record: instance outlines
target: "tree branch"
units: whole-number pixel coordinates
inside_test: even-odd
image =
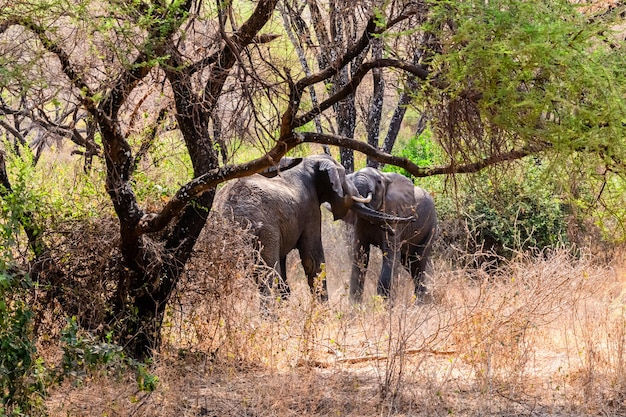
[[[24,137],[20,132],[10,125],[3,120],[0,120],[0,126],[4,128],[9,133],[15,137],[19,142],[23,144],[27,142],[26,141]]]
[[[159,213],[149,213],[144,215],[135,230],[136,235],[161,231],[192,199],[226,181],[251,175],[274,165],[290,150],[302,143],[315,143],[348,148],[358,151],[371,157],[382,163],[397,166],[404,169],[415,177],[424,177],[436,175],[467,173],[474,173],[488,166],[508,161],[517,160],[549,148],[548,144],[530,146],[500,154],[490,156],[476,162],[460,165],[452,164],[447,166],[431,167],[420,167],[408,159],[385,153],[366,143],[337,135],[308,132],[297,132],[291,137],[279,142],[268,153],[261,157],[243,164],[235,165],[228,165],[214,169],[192,180],[179,189],[175,196],[169,201]]]
[[[57,43],[48,37],[44,28],[27,19],[23,19],[18,23],[34,32],[38,37],[45,49],[58,57],[63,72],[75,88],[80,91],[79,97],[82,103],[90,112],[95,113],[96,109],[96,105],[92,98],[94,93],[82,77],[76,70],[72,64],[70,57]]]
[[[335,75],[342,68],[358,56],[369,44],[371,39],[375,36],[383,33],[398,23],[411,17],[414,13],[409,13],[400,16],[392,20],[386,25],[379,25],[374,15],[370,17],[364,31],[358,41],[347,50],[346,53],[333,62],[327,67],[317,73],[307,77],[302,78],[296,85],[299,91],[309,86],[325,80]]]
[[[544,150],[549,148],[549,144],[529,145],[523,148],[511,150],[507,152],[493,155],[484,158],[478,161],[460,165],[452,164],[446,166],[430,167],[421,167],[406,158],[395,156],[381,151],[367,143],[337,135],[327,134],[321,134],[310,132],[298,132],[294,134],[297,139],[297,143],[314,143],[338,146],[353,149],[369,156],[381,163],[393,165],[404,169],[412,175],[416,177],[425,177],[437,175],[441,175],[475,173],[488,166],[494,165],[499,163],[521,159],[530,155],[536,154]]]
[[[132,64],[121,73],[115,85],[108,96],[103,100],[99,107],[102,110],[112,119],[117,119],[117,115],[120,109],[127,99],[129,95],[143,78],[149,73],[156,64],[157,61],[149,62],[163,55],[166,43],[170,41],[172,36],[180,27],[185,20],[185,13],[188,12],[193,1],[188,0],[181,4],[174,2],[164,10],[156,21],[161,23],[150,28],[147,38],[142,45],[138,49],[138,54]]]
[[[358,87],[367,73],[375,68],[391,67],[400,69],[408,72],[422,79],[427,79],[430,73],[422,66],[395,59],[381,59],[363,63],[355,73],[350,81],[340,90],[337,93],[325,100],[316,107],[301,116],[294,119],[292,127],[299,127],[314,119],[318,115],[338,102],[344,99],[355,92]],[[300,80],[295,87],[296,91],[302,91],[297,89],[303,88]]]
[[[203,98],[207,104],[207,113],[211,114],[231,69],[235,63],[239,54],[242,49],[253,41],[260,31],[270,18],[274,10],[278,0],[263,0],[258,2],[255,9],[250,17],[230,38],[225,37],[226,43],[218,57],[205,86]]]
[[[268,168],[278,163],[285,154],[299,144],[296,138],[292,137],[287,141],[280,141],[263,156],[243,164],[235,165],[226,165],[222,167],[213,169],[202,175],[195,178],[180,188],[172,199],[168,201],[159,213],[149,213],[144,215],[135,230],[135,235],[157,232],[161,230],[175,217],[182,211],[189,202],[201,194],[216,187],[220,183],[233,179],[248,176]]]

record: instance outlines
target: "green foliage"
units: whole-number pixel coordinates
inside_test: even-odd
[[[23,415],[40,415],[45,414],[43,401],[46,391],[47,381],[47,371],[42,361],[38,358],[32,331],[32,312],[27,301],[28,290],[33,286],[27,277],[17,277],[6,271],[0,270],[0,394],[1,398],[0,409],[0,415],[18,416]]]
[[[85,336],[79,331],[75,321],[70,321],[62,336],[64,354],[60,372],[48,369],[38,355],[33,332],[33,313],[28,298],[33,289],[33,283],[24,275],[19,272],[19,265],[25,261],[26,241],[23,230],[24,225],[35,228],[35,233],[42,233],[38,225],[50,226],[54,222],[80,219],[102,215],[102,189],[98,186],[100,173],[96,170],[90,175],[75,175],[77,171],[71,164],[49,164],[40,162],[38,171],[34,167],[32,153],[25,147],[19,149],[19,153],[7,152],[7,169],[11,183],[11,193],[4,189],[0,209],[0,416],[45,415],[44,399],[49,388],[68,375],[79,379],[87,373],[105,369],[131,369],[136,372],[138,387],[143,390],[155,390],[158,380],[147,371],[147,364],[132,362],[123,355],[119,346],[110,343],[110,337],[104,342]],[[57,179],[51,184],[50,177]]]
[[[593,173],[585,173],[585,178],[577,180],[574,187],[574,201],[576,205],[576,209],[590,218],[599,229],[602,240],[612,243],[621,243],[626,242],[626,201],[626,179],[623,174],[609,171],[600,171]]]
[[[25,214],[30,213],[38,226],[47,229],[59,222],[98,217],[106,213],[104,206],[111,204],[103,190],[103,171],[97,167],[87,174],[82,171],[81,161],[77,160],[68,162],[48,153],[43,155],[35,167],[32,152],[27,146],[19,147],[19,152],[7,152],[7,169],[13,192],[3,198],[4,205],[0,207],[0,222],[5,221],[8,229],[0,232],[4,238],[7,233],[14,233],[11,243],[19,243],[21,227],[19,223],[25,221]]]
[[[71,318],[62,332],[61,338],[63,355],[62,362],[62,371],[61,378],[69,376],[79,383],[87,374],[100,373],[108,374],[112,372],[120,373],[129,368],[135,371],[138,390],[152,392],[158,387],[158,377],[150,373],[148,363],[140,362],[128,357],[121,346],[112,343],[113,337],[112,333],[107,334],[104,341],[81,329],[75,318]]]
[[[62,368],[65,375],[70,375],[79,379],[85,376],[89,372],[93,372],[102,369],[113,369],[120,366],[124,361],[123,349],[119,346],[111,343],[111,334],[106,336],[106,341],[99,341],[90,334],[81,331],[75,318],[71,318],[63,330],[61,336],[63,354],[62,363]]]
[[[2,204],[0,208],[0,271],[6,270],[14,261],[14,257],[23,242],[22,226],[29,226],[36,229],[37,225],[33,224],[34,217],[39,211],[41,194],[33,190],[31,186],[33,176],[32,157],[31,153],[25,152],[21,158],[11,153],[7,155],[8,169],[11,173],[11,192],[3,189]],[[41,233],[41,230],[35,230],[36,233]]]
[[[155,375],[150,373],[148,369],[148,365],[146,363],[130,360],[130,365],[134,367],[136,372],[136,376],[137,386],[139,390],[146,392],[151,392],[155,391],[157,387],[159,382],[159,378]]]
[[[33,172],[28,158],[22,159],[10,158],[14,172],[11,192],[3,188],[0,207],[0,399],[0,415],[37,415],[44,414],[43,400],[46,390],[48,373],[38,356],[35,345],[32,326],[33,315],[29,302],[29,294],[34,285],[27,276],[19,272],[17,256],[22,249],[22,225],[34,227],[36,233],[42,233],[31,222],[38,205],[39,198],[27,188]]]
[[[419,185],[436,194],[437,209],[442,220],[462,219],[478,244],[485,244],[485,249],[493,249],[497,254],[507,257],[517,250],[523,251],[535,248],[553,247],[568,242],[567,224],[570,214],[569,206],[561,199],[560,182],[553,175],[553,167],[541,164],[534,160],[508,167],[505,173],[497,169],[457,178],[457,186],[463,190],[457,197],[448,197],[443,178],[430,178],[421,180]],[[412,137],[405,143],[399,142],[398,155],[409,159],[419,166],[432,166],[442,163],[444,159],[442,148],[432,139],[431,130],[427,130],[419,136]],[[396,172],[411,177],[406,171],[400,168],[388,165],[382,170]]]
[[[457,216],[463,220],[477,245],[488,251],[492,250],[498,255],[509,258],[515,251],[525,251],[559,246],[568,243],[567,227],[571,214],[570,206],[563,201],[556,183],[547,181],[549,171],[543,167],[530,162],[516,167],[510,167],[505,175],[500,174],[495,178],[484,172],[471,179],[471,183],[465,195],[461,200],[459,213],[441,213],[442,217]],[[470,249],[479,251],[479,247]]]
[[[548,147],[554,151],[582,151],[593,157],[589,162],[595,164],[599,162],[619,166],[626,156],[626,127],[624,123],[626,87],[625,49],[614,46],[619,40],[614,37],[609,22],[598,19],[591,20],[571,2],[564,0],[514,2],[509,0],[483,1],[433,1],[431,29],[441,36],[443,54],[437,55],[432,64],[433,72],[440,74],[439,81],[446,86],[443,95],[427,88],[424,97],[443,119],[441,133],[457,143],[459,149],[454,158],[462,158],[468,148],[469,136],[474,135],[472,146],[479,147],[482,142],[493,143],[495,137],[501,138],[497,145],[518,146],[529,143]],[[484,152],[494,150],[486,145],[481,148]],[[446,22],[455,23],[452,31]]]
[[[432,166],[441,161],[442,153],[441,148],[433,141],[431,130],[425,130],[421,135],[410,137],[406,143],[401,141],[395,145],[397,155],[408,159],[420,167],[427,167]],[[396,167],[392,165],[385,165],[383,171],[387,172],[397,172],[409,177],[412,175],[402,168]]]

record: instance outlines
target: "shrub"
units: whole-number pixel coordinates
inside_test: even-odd
[[[62,370],[59,379],[69,376],[80,382],[85,376],[96,373],[117,373],[121,374],[128,369],[134,370],[136,377],[137,387],[140,391],[153,392],[157,387],[159,379],[148,371],[148,363],[140,362],[126,356],[121,346],[112,343],[113,337],[112,333],[108,333],[103,340],[80,328],[75,318],[71,318],[62,332],[61,339],[61,345],[63,353],[62,362]]]
[[[567,229],[571,210],[561,197],[562,193],[559,189],[559,183],[551,177],[550,168],[543,166],[540,161],[534,159],[530,161],[482,171],[476,174],[460,175],[453,178],[435,178],[419,179],[419,185],[434,193],[445,246],[462,244],[464,253],[491,252],[498,257],[510,258],[514,252],[557,246],[568,243]],[[406,143],[398,142],[398,156],[406,157],[419,166],[434,166],[444,162],[443,152],[433,139],[431,131],[427,129],[422,134],[411,137]],[[387,165],[382,170],[389,172],[396,172],[411,177],[404,169]],[[452,182],[455,187],[448,187]]]
[[[410,160],[417,165],[421,167],[426,167],[435,165],[441,160],[442,152],[438,145],[433,141],[431,131],[427,129],[422,133],[411,137],[405,143],[401,141],[397,144],[398,151],[398,156],[406,158]],[[382,170],[386,172],[396,172],[411,178],[411,176],[405,169],[390,165],[385,165]]]
[[[29,277],[20,270],[18,259],[24,241],[22,229],[22,225],[31,220],[28,214],[33,212],[38,200],[27,189],[29,175],[32,171],[27,164],[22,164],[17,167],[17,174],[11,190],[2,187],[1,193],[3,202],[0,208],[0,415],[37,415],[44,414],[43,398],[45,394],[46,382],[46,370],[37,354],[33,333],[33,315],[29,301],[33,285]]]
[[[443,237],[447,244],[462,244],[464,251],[472,253],[485,253],[490,255],[480,261],[494,262],[499,258],[509,259],[517,252],[539,250],[568,244],[568,223],[571,217],[570,207],[562,197],[557,184],[548,179],[549,173],[539,165],[533,163],[507,167],[506,172],[482,172],[460,180],[468,183],[467,191],[457,197],[456,205],[443,198],[438,199],[438,207],[444,230]]]
[[[32,312],[27,302],[27,295],[32,283],[25,277],[18,277],[5,271],[0,271],[0,394],[1,398],[0,409],[0,415],[37,415],[44,414],[44,406],[43,401],[46,391],[46,378],[47,372],[38,356],[34,341],[32,327]]]

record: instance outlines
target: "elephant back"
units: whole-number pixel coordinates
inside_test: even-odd
[[[214,200],[213,209],[216,215],[222,216],[224,221],[235,221],[245,228],[249,228],[254,234],[264,220],[263,212],[259,210],[263,201],[261,201],[262,195],[261,190],[257,181],[251,181],[247,179],[240,179],[229,182],[219,189]]]

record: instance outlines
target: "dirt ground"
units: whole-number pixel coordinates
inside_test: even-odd
[[[164,346],[149,371],[160,380],[154,392],[140,391],[133,371],[104,370],[66,383],[53,391],[47,403],[50,416],[441,416],[545,416],[626,415],[626,319],[623,264],[619,255],[608,265],[583,254],[575,256],[565,249],[536,256],[521,256],[496,271],[473,270],[436,255],[430,284],[432,299],[423,306],[411,303],[412,284],[404,271],[397,275],[396,301],[392,307],[374,295],[374,284],[380,265],[380,253],[374,257],[367,280],[365,303],[352,306],[347,298],[347,282],[351,266],[347,238],[341,223],[325,221],[324,230],[330,302],[322,305],[311,299],[297,256],[290,257],[288,274],[294,296],[277,306],[271,318],[259,313],[258,299],[243,252],[235,252],[212,232],[208,234],[174,302],[164,330]]]

